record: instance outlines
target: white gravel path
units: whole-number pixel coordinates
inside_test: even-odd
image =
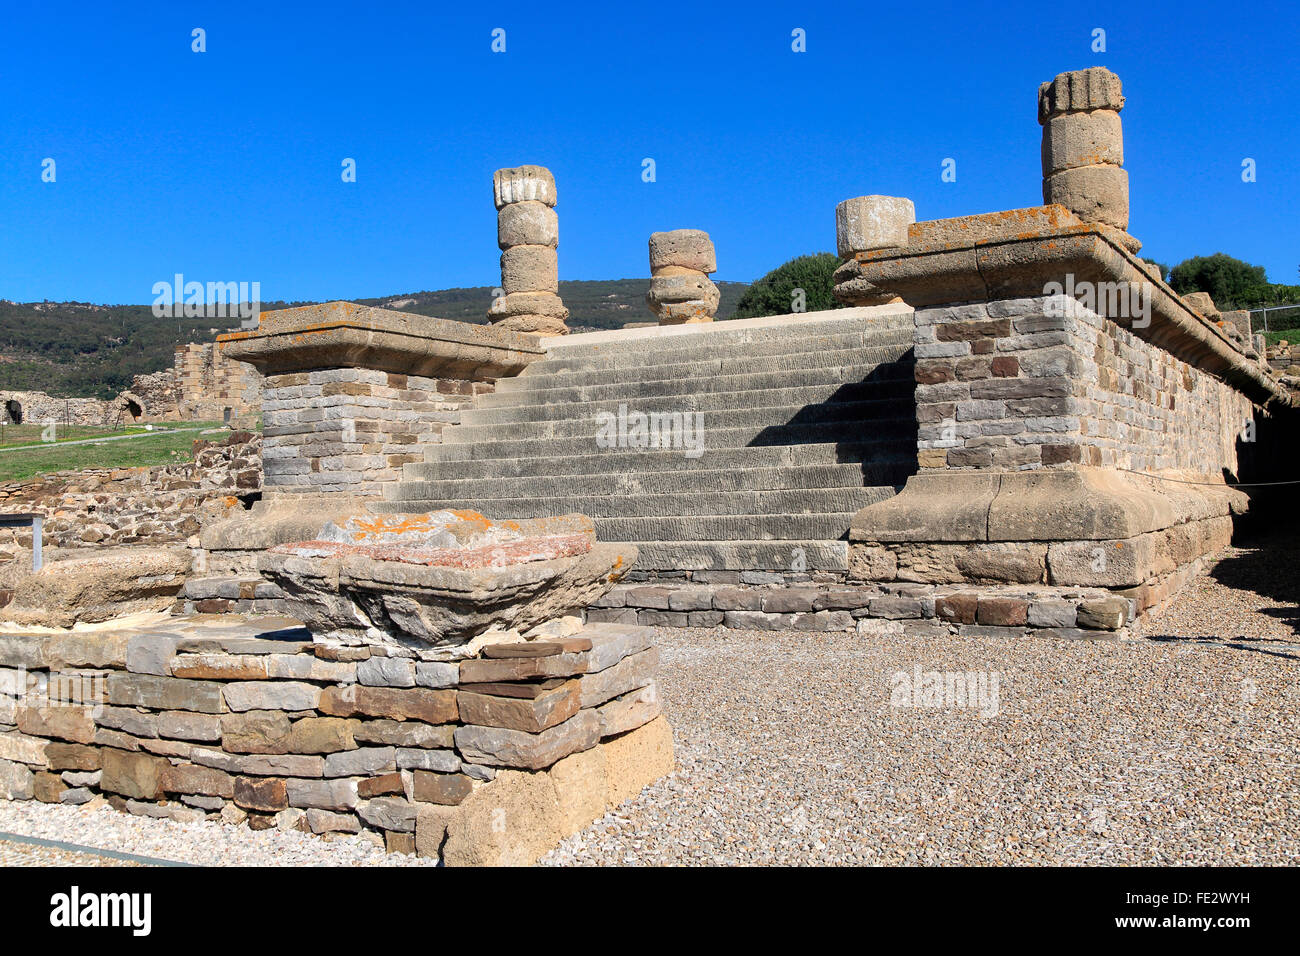
[[[1295,600],[1280,599],[1276,563],[1262,586],[1247,572],[1261,556],[1235,550],[1222,573],[1260,592],[1229,589],[1209,576],[1197,580],[1153,624],[1165,639],[1117,643],[894,638],[661,629],[661,692],[676,735],[678,771],[547,855],[549,864],[1295,864],[1300,861],[1300,639],[1288,624],[1296,618]],[[967,710],[890,707],[890,675],[922,670],[999,672],[999,716],[985,719]]]
[[[432,865],[436,862],[402,854],[388,854],[373,844],[351,836],[329,841],[303,832],[274,830],[256,831],[212,821],[182,822],[141,817],[116,811],[105,805],[79,807],[39,803],[0,801],[0,831],[84,846],[113,850],[174,862],[211,866],[391,866]],[[0,859],[11,865],[59,865],[60,851],[0,840]]]

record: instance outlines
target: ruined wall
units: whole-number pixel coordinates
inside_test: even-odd
[[[404,463],[423,461],[423,446],[439,442],[443,427],[459,420],[458,410],[471,404],[475,395],[492,391],[493,385],[353,368],[333,369],[267,376],[263,386],[264,458],[266,493],[281,496],[332,492],[378,497],[383,483],[399,480]]]
[[[291,632],[278,638],[209,633],[179,624],[166,629],[10,637],[0,642],[0,798],[81,805],[99,797],[121,811],[185,821],[207,818],[261,830],[277,826],[315,833],[367,833],[391,850],[442,858],[447,864],[526,864],[673,768],[671,734],[654,683],[657,656],[649,630],[606,627],[559,656],[422,663],[361,648],[328,648]]]
[[[43,542],[48,547],[71,548],[117,544],[160,544],[182,542],[199,531],[201,514],[210,507],[218,515],[242,507],[238,496],[257,495],[261,486],[260,457],[262,438],[246,433],[232,433],[221,444],[198,440],[193,461],[149,468],[96,469],[48,474],[36,478],[0,484],[0,512],[39,512],[45,515]],[[0,528],[0,590],[7,586],[14,574],[31,570],[31,529]]]
[[[182,419],[222,420],[226,409],[231,409],[232,418],[256,413],[260,402],[261,376],[252,366],[225,358],[220,348],[214,343],[181,345],[176,351],[174,372],[177,391],[177,415]]]
[[[54,421],[57,425],[103,426],[114,424],[118,417],[116,403],[87,398],[59,398],[40,392],[25,392],[4,390],[0,389],[0,424],[35,424],[44,425]]]
[[[1082,464],[1150,471],[1173,469],[1215,475],[1237,469],[1236,440],[1252,417],[1253,405],[1240,392],[1065,297],[1037,297],[918,310],[916,335],[919,462],[922,468],[1021,470]]]

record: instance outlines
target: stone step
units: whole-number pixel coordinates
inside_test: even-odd
[[[914,426],[915,403],[906,397],[852,402],[839,402],[808,406],[765,406],[709,412],[699,411],[705,430],[718,423],[730,428],[758,428],[821,424],[837,424],[843,427],[869,427],[880,421],[907,421]],[[578,405],[572,417],[533,421],[478,424],[465,424],[445,430],[441,442],[448,444],[533,438],[556,438],[594,435],[599,427],[598,413]],[[611,415],[618,415],[617,407],[601,411]],[[634,410],[645,414],[656,413],[639,407]]]
[[[488,498],[475,493],[472,497],[418,499],[421,511],[448,509],[476,510],[490,518],[531,518],[579,512],[593,518],[666,517],[748,515],[786,516],[849,513],[891,497],[896,493],[893,486],[878,488],[856,486],[818,489],[704,492],[657,494],[613,494]]]
[[[914,321],[911,310],[904,307],[896,311],[882,313],[875,309],[850,308],[759,319],[737,320],[701,324],[584,334],[545,340],[549,359],[580,359],[601,358],[627,353],[647,353],[706,348],[713,346],[740,347],[763,347],[771,343],[788,350],[813,350],[827,344],[827,338],[860,332],[904,328],[911,329]],[[752,354],[773,354],[750,350]]]
[[[504,392],[485,394],[476,399],[477,408],[491,408],[527,404],[551,404],[565,402],[587,402],[613,398],[636,399],[669,396],[689,396],[713,392],[779,389],[813,385],[858,384],[873,376],[879,380],[900,380],[914,375],[910,362],[837,365],[815,369],[805,369],[783,372],[765,372],[653,381],[612,381],[606,384],[530,389],[524,392]]]
[[[914,410],[914,382],[909,369],[907,375],[893,378],[875,377],[865,382],[849,384],[832,383],[821,385],[768,389],[761,391],[721,391],[700,393],[684,397],[679,394],[656,397],[637,397],[635,409],[643,412],[697,410],[705,412],[763,408],[815,408],[820,406],[902,399]],[[524,404],[520,395],[521,403],[489,408],[466,408],[460,412],[460,423],[476,425],[529,421],[551,421],[593,416],[601,411],[618,412],[619,405],[628,403],[628,398],[616,396],[600,400]]]
[[[704,459],[720,450],[759,447],[825,444],[831,445],[850,438],[865,446],[886,446],[885,450],[892,450],[904,442],[915,446],[917,426],[914,421],[895,419],[852,425],[839,423],[757,426],[730,428],[705,428],[702,433],[690,432],[691,446],[679,432],[662,436],[660,440],[675,443],[668,450],[685,458]],[[425,460],[442,462],[463,460],[508,459],[527,457],[555,459],[573,456],[628,453],[642,449],[627,447],[603,447],[597,443],[597,423],[591,420],[589,435],[553,438],[525,437],[507,440],[427,445],[424,452]]]
[[[483,500],[522,497],[595,496],[613,494],[679,495],[701,491],[723,492],[772,491],[890,485],[899,485],[917,468],[915,456],[877,461],[867,465],[861,463],[802,466],[629,473],[616,471],[598,474],[475,479],[468,493],[465,479],[427,478],[438,470],[438,464],[418,463],[406,465],[404,481],[387,484],[384,499],[393,501],[450,499],[471,493]]]
[[[607,449],[598,454],[568,456],[557,459],[529,456],[511,459],[484,459],[445,461],[405,466],[417,470],[405,473],[417,478],[460,480],[470,479],[627,473],[756,468],[779,468],[801,465],[874,462],[910,457],[915,463],[915,444],[901,441],[892,443],[839,442],[808,445],[780,445],[717,449],[698,459],[688,459],[677,449]]]
[[[677,541],[648,540],[635,541],[640,555],[633,568],[640,570],[691,570],[790,571],[801,566],[806,571],[846,572],[848,567],[848,546],[845,540],[792,540],[776,542],[767,540]]]
[[[836,365],[891,362],[900,360],[912,347],[912,334],[899,331],[888,338],[849,348],[829,348],[763,357],[753,357],[726,349],[716,349],[717,354],[690,353],[687,359],[669,362],[651,353],[644,356],[645,363],[609,368],[584,370],[547,367],[541,362],[531,364],[518,376],[500,379],[496,384],[496,393],[524,391],[548,387],[600,384],[632,378],[638,381],[669,380],[707,376],[819,368]]]
[[[820,514],[754,514],[600,517],[594,519],[597,539],[601,541],[731,541],[735,540],[782,541],[793,539],[836,540],[846,536],[855,510]],[[369,504],[373,510],[389,513],[413,513],[439,509],[440,501],[411,501],[403,502],[383,501]],[[483,502],[476,509],[488,517],[520,517],[507,502]]]

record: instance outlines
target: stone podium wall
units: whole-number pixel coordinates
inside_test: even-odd
[[[916,389],[920,468],[1021,470],[1077,464],[1151,471],[1174,469],[1215,476],[1237,468],[1235,441],[1253,416],[1252,402],[1237,390],[1064,296],[1012,299],[916,311]]]
[[[399,480],[404,463],[423,461],[423,448],[438,443],[444,426],[459,422],[459,409],[472,404],[474,395],[493,391],[492,383],[408,375],[361,368],[339,368],[267,376],[262,387],[264,490],[268,497],[308,496],[323,493],[343,493],[359,497],[380,497],[383,484]]]

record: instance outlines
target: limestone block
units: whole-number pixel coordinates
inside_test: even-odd
[[[1093,67],[1086,70],[1063,72],[1053,79],[1040,85],[1038,96],[1038,116],[1040,124],[1045,124],[1051,117],[1064,113],[1091,110],[1107,110],[1119,112],[1125,103],[1120,78],[1105,67]]]
[[[1082,166],[1107,164],[1123,166],[1122,125],[1118,112],[1111,110],[1096,110],[1091,112],[1077,112],[1054,116],[1045,124],[1042,139],[1042,168],[1044,175]]]
[[[658,270],[672,266],[678,266],[708,274],[717,271],[715,249],[707,232],[692,228],[653,233],[649,240],[649,255],[652,275],[658,275]]]
[[[558,273],[557,254],[554,248],[541,245],[518,245],[505,250],[500,257],[502,287],[507,294],[534,292],[558,292]]]
[[[1044,203],[1063,205],[1086,222],[1103,223],[1123,230],[1128,228],[1129,211],[1127,170],[1111,165],[1093,165],[1069,169],[1049,175],[1043,179]]]
[[[15,800],[27,800],[32,799],[34,792],[34,775],[29,768],[20,763],[0,759],[0,799]]]
[[[559,296],[551,292],[521,292],[505,295],[494,300],[488,312],[489,318],[495,321],[509,317],[530,315],[551,317],[562,321],[568,317],[568,312]]]
[[[836,206],[836,227],[837,253],[842,260],[858,252],[902,246],[908,243],[908,229],[916,221],[914,204],[909,198],[872,195],[844,200]]]
[[[1182,301],[1200,315],[1211,320],[1218,320],[1220,313],[1211,296],[1204,292],[1193,292],[1181,296]]]
[[[498,245],[503,250],[514,246],[525,245],[545,246],[554,249],[558,247],[558,217],[554,209],[544,203],[535,201],[527,201],[510,204],[501,208],[498,214]]]
[[[554,177],[547,168],[539,166],[527,165],[515,168],[505,168],[495,171],[493,180],[495,204],[498,210],[509,204],[530,201],[540,202],[552,208],[558,203]]]
[[[662,305],[657,315],[661,325],[692,324],[706,322],[712,322],[716,311],[716,305],[704,300],[695,300],[681,303],[670,303]]]
[[[676,275],[660,275],[652,278],[646,300],[652,311],[656,311],[656,306],[669,303],[700,301],[709,303],[715,312],[720,296],[717,286],[701,272]]]

